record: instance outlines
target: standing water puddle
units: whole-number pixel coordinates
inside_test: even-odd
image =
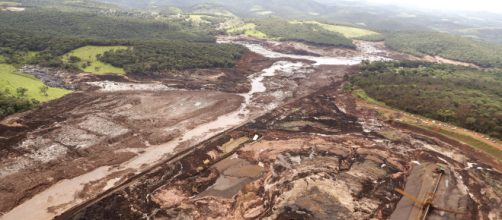
[[[229,157],[214,165],[215,168],[219,171],[220,175],[214,184],[205,191],[196,196],[198,197],[215,196],[226,198],[231,198],[237,194],[241,190],[243,186],[259,178],[263,172],[263,168],[260,166],[252,164],[245,160],[235,157]]]

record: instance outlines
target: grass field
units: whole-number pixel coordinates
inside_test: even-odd
[[[16,94],[16,88],[23,87],[27,89],[26,96],[28,98],[33,98],[39,101],[44,102],[59,98],[71,92],[71,91],[63,89],[57,88],[49,88],[47,92],[48,96],[42,95],[40,92],[40,87],[44,86],[43,82],[30,75],[18,73],[15,67],[11,65],[7,64],[0,64],[0,88],[3,90],[9,90],[11,94]]]
[[[302,23],[318,25],[320,27],[326,30],[339,33],[343,35],[348,38],[355,39],[353,38],[358,38],[370,36],[377,36],[381,34],[379,33],[365,29],[346,26],[331,24],[323,23],[316,21],[303,21],[305,22],[300,22]]]
[[[77,63],[81,70],[91,73],[96,74],[125,74],[124,69],[112,66],[113,65],[107,64],[97,60],[96,56],[104,53],[108,51],[122,49],[127,49],[127,46],[85,46],[72,51],[64,55],[63,59],[65,62],[69,62],[69,56],[75,56],[81,59],[81,61]],[[89,64],[84,68],[83,64]]]
[[[257,30],[256,29],[256,24],[252,23],[247,23],[241,26],[233,27],[227,30],[227,33],[232,34],[243,34],[247,36],[259,38],[263,38],[261,39],[267,38],[267,35],[264,33]]]
[[[205,18],[211,18],[211,16],[207,15],[206,15],[193,14],[189,15],[189,18],[192,23],[197,24],[210,23],[212,23]]]

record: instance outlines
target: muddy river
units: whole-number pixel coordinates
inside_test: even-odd
[[[274,51],[264,47],[263,45],[256,43],[244,41],[229,39],[231,38],[220,38],[217,42],[224,43],[233,43],[242,45],[246,47],[250,50],[256,53],[269,58],[286,58],[302,60],[307,60],[312,61],[316,64],[313,65],[355,65],[360,64],[363,60],[374,61],[382,61],[391,60],[390,58],[384,57],[380,55],[382,51],[372,45],[368,42],[361,41],[356,44],[358,50],[363,54],[359,56],[345,57],[312,56],[299,55],[291,54],[287,54]]]
[[[98,168],[90,172],[75,178],[61,181],[23,203],[1,217],[1,219],[50,219],[79,204],[87,200],[76,196],[85,189],[86,184],[99,181],[107,181],[105,190],[126,180],[112,177],[112,174],[120,172],[138,174],[167,159],[174,153],[176,148],[182,145],[186,147],[195,145],[225,131],[245,123],[250,120],[251,115],[250,106],[258,106],[253,99],[257,94],[268,91],[263,79],[274,76],[279,71],[293,74],[303,68],[311,65],[303,62],[278,61],[270,67],[250,76],[249,80],[252,86],[249,92],[240,95],[244,97],[244,101],[238,110],[218,117],[217,119],[184,132],[182,136],[164,144],[148,147],[143,152],[132,159],[118,166],[106,166]],[[270,58],[286,58],[313,61],[315,66],[322,65],[355,65],[364,60],[386,60],[387,58],[369,53],[362,56],[350,57],[320,57],[285,54],[272,51],[258,44],[236,41],[232,43],[242,44],[254,52]],[[139,84],[121,84],[104,81],[93,84],[96,86],[101,87],[103,91],[122,91],[148,88],[150,90],[171,90],[161,84],[156,87],[149,85],[143,86]],[[234,177],[226,177],[231,179],[237,186],[249,181]],[[207,193],[217,193],[219,187],[214,187],[213,191]],[[364,48],[364,51],[376,51],[369,48]],[[221,179],[220,182],[228,182],[230,179]],[[262,109],[262,114],[271,109]]]
[[[247,107],[252,104],[252,97],[257,93],[267,91],[262,82],[265,76],[271,76],[277,71],[290,71],[302,64],[279,61],[271,67],[253,75],[250,79],[252,83],[252,89],[247,94],[241,94],[246,100],[238,110],[225,115],[220,116],[215,120],[197,127],[184,133],[181,137],[161,145],[151,146],[143,151],[144,152],[131,160],[116,167],[107,166],[101,167],[81,176],[71,179],[62,181],[54,185],[18,206],[1,217],[1,219],[51,219],[68,209],[85,201],[76,196],[79,192],[83,191],[86,184],[101,180],[105,180],[114,173],[121,172],[125,172],[130,170],[137,174],[168,158],[170,154],[174,153],[175,148],[183,144],[195,145],[213,136],[232,128],[240,125],[248,121],[250,112]],[[110,91],[111,85],[105,85],[106,81],[99,84],[103,91]],[[113,185],[119,183],[116,178],[112,178],[107,185]],[[130,89],[139,88],[143,88],[143,86],[135,85],[137,86],[125,86]],[[124,91],[122,87],[116,91]],[[115,85],[115,82],[108,82]]]

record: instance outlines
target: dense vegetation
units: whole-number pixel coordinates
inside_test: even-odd
[[[202,68],[219,67],[232,67],[246,49],[241,46],[222,44],[196,43],[189,43],[181,41],[174,41],[167,43],[145,43],[136,45],[130,49],[110,51],[106,52],[101,56],[98,57],[100,61],[114,65],[114,66],[124,68],[127,73],[150,73],[166,71],[176,69]]]
[[[0,30],[6,32],[20,30],[28,31],[32,34],[40,36],[53,36],[56,32],[58,37],[85,38],[104,40],[112,39],[116,40],[123,39],[157,40],[168,39],[175,39],[200,42],[214,42],[214,37],[196,29],[191,28],[191,23],[183,20],[172,20],[168,22],[162,22],[146,19],[140,19],[132,17],[117,17],[97,15],[92,13],[63,12],[54,10],[43,10],[31,10],[21,13],[0,13]]]
[[[30,60],[30,63],[54,67],[64,67],[70,69],[82,69],[69,62],[64,62],[61,57],[69,52],[87,45],[103,46],[122,45],[130,46],[136,49],[115,54],[109,53],[101,59],[119,67],[125,67],[130,71],[153,71],[177,68],[210,67],[230,66],[234,63],[242,51],[242,47],[236,46],[209,44],[215,41],[214,37],[209,32],[193,27],[191,21],[177,20],[172,20],[168,22],[161,22],[131,17],[111,17],[85,13],[71,13],[42,9],[20,13],[0,13],[0,55],[4,55],[7,63],[25,63],[23,59],[28,51],[38,51],[37,56]],[[123,57],[129,55],[128,60],[117,62],[117,56]]]
[[[400,32],[386,35],[386,45],[391,48],[396,50],[421,56],[425,55],[438,56],[454,60],[472,63],[482,67],[502,67],[502,46],[484,43],[448,34],[433,32]]]
[[[256,30],[265,33],[268,37],[275,38],[282,40],[286,40],[305,41],[305,42],[323,45],[338,46],[342,47],[355,48],[351,40],[338,33],[327,30],[318,26],[314,24],[298,23],[299,22],[294,23],[278,19],[261,19],[253,21],[256,25]]]
[[[434,119],[450,123],[502,139],[502,85],[502,70],[485,71],[463,67],[416,62],[375,62],[370,64],[366,62],[362,67],[361,73],[351,78],[351,84],[361,88],[371,97],[397,108]]]
[[[27,98],[13,95],[5,91],[0,91],[0,119],[4,117],[14,113],[23,111],[28,110],[39,104],[39,102],[38,101],[34,99],[30,100]]]
[[[193,26],[192,22],[182,19],[167,20],[163,18],[158,20],[144,18],[134,15],[127,17],[127,13],[116,16],[109,16],[101,11],[82,8],[84,12],[77,12],[70,8],[65,8],[66,12],[35,7],[21,13],[7,12],[0,13],[0,85],[0,117],[31,108],[39,103],[61,97],[70,91],[45,86],[41,81],[33,77],[16,72],[16,67],[26,64],[36,64],[44,66],[63,68],[74,70],[81,69],[99,69],[98,73],[112,72],[123,73],[123,70],[100,62],[90,53],[99,54],[103,51],[96,51],[106,47],[85,47],[89,45],[100,46],[128,46],[118,48],[135,48],[131,50],[123,50],[116,53],[109,53],[99,58],[119,67],[123,67],[130,72],[152,72],[180,68],[211,67],[227,67],[233,65],[245,49],[241,46],[216,44],[212,32],[205,27]],[[123,57],[127,59],[118,61]]]
[[[59,56],[86,45],[130,45],[137,41],[152,41],[180,39],[195,42],[214,42],[214,38],[207,33],[191,27],[183,21],[160,22],[130,18],[109,17],[86,13],[71,13],[49,10],[34,10],[21,13],[0,13],[0,52],[9,63],[23,63],[18,59],[20,55],[29,51],[37,51],[41,53],[30,62],[46,66],[61,67],[65,65]]]

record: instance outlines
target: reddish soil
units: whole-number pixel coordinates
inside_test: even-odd
[[[0,167],[0,199],[5,202],[0,203],[0,211],[4,212],[8,210],[60,180],[76,177],[102,166],[119,164],[132,158],[142,149],[150,145],[162,144],[177,137],[185,130],[213,120],[220,115],[236,110],[242,102],[242,97],[234,95],[214,92],[169,92],[99,93],[75,93],[58,100],[46,104],[34,110],[8,118],[4,121],[15,121],[19,126],[13,127],[2,125],[0,135],[5,140],[1,146]],[[166,128],[170,128],[170,132],[166,132]]]
[[[196,151],[160,166],[105,196],[73,209],[62,215],[57,219],[108,219],[112,218],[133,219],[146,215],[155,218],[184,218],[205,219],[209,217],[219,219],[253,219],[260,218],[287,219],[330,219],[334,217],[345,219],[387,219],[392,215],[402,196],[393,190],[397,187],[412,191],[420,188],[408,186],[407,177],[412,176],[416,181],[428,181],[429,173],[419,174],[430,164],[444,164],[448,176],[443,181],[436,201],[441,207],[468,213],[468,215],[458,216],[433,210],[430,215],[447,219],[486,219],[488,215],[500,216],[501,192],[498,187],[502,174],[488,170],[486,165],[479,165],[485,169],[465,169],[464,163],[423,147],[424,143],[443,151],[456,150],[449,143],[438,140],[433,143],[426,143],[417,138],[367,116],[363,108],[355,115],[347,115],[338,108],[340,100],[345,107],[352,102],[348,95],[340,91],[338,83],[306,97],[279,108],[241,127],[220,135],[196,147]],[[246,164],[254,164],[264,169],[259,177],[243,185],[229,180],[219,164],[231,163],[236,156]],[[259,140],[245,142],[230,152],[224,152],[222,146],[233,138],[246,137],[253,138],[257,133]],[[391,130],[398,138],[385,138]],[[462,203],[447,199],[452,197],[462,198]],[[206,195],[216,189],[220,190],[220,194]],[[256,172],[251,172],[248,178],[255,178]],[[240,190],[234,194],[235,186]],[[398,211],[406,215],[406,210]]]

